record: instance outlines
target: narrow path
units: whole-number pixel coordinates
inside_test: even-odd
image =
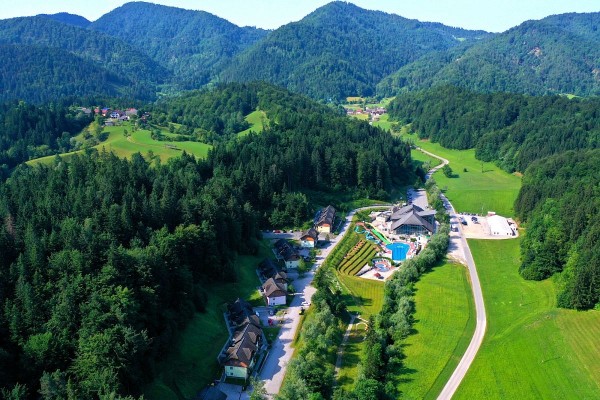
[[[347,329],[345,333],[342,341],[338,349],[336,362],[335,367],[335,378],[337,383],[337,378],[342,365],[344,350],[346,344],[350,334],[353,328],[355,319],[356,319],[356,315],[352,314],[351,319],[348,325]]]
[[[482,344],[487,324],[485,308],[481,287],[475,263],[467,241],[462,230],[462,224],[458,223],[454,224],[459,227],[459,233],[454,232],[450,236],[450,246],[455,253],[459,253],[459,258],[467,265],[475,303],[476,313],[476,327],[470,343],[459,363],[438,397],[438,400],[450,400],[456,391],[465,376]],[[441,160],[443,163],[431,169],[426,176],[428,180],[434,172],[442,168],[449,163],[449,161],[423,149],[419,148],[417,149],[430,156]],[[458,219],[453,205],[444,196],[442,200],[450,206],[449,214],[451,218]]]

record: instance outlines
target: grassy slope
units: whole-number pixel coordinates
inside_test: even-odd
[[[514,216],[513,203],[517,196],[521,183],[520,177],[505,172],[492,163],[483,163],[475,158],[475,150],[454,150],[443,148],[439,144],[426,141],[419,141],[416,135],[401,135],[405,138],[412,140],[417,146],[449,160],[455,177],[451,178],[445,177],[441,171],[437,172],[434,177],[440,188],[444,189],[447,196],[459,212],[485,213],[490,210],[505,216]],[[413,150],[414,157],[422,157],[417,154],[417,150]],[[467,172],[463,172],[466,167]]]
[[[122,134],[125,129],[131,132],[131,125],[127,123],[121,126],[106,127],[104,131],[108,133],[108,137],[105,141],[93,147],[100,151],[103,149],[114,152],[118,157],[130,157],[135,153],[140,152],[145,157],[150,150],[164,162],[173,157],[179,157],[183,150],[200,158],[205,158],[211,146],[205,143],[185,141],[186,142],[167,142],[152,140],[150,131],[146,130],[140,130],[133,132],[129,139]],[[38,164],[50,164],[54,160],[55,156],[48,156],[26,162],[31,165]],[[84,151],[80,151],[61,154],[63,160],[67,160],[73,155]],[[177,147],[178,150],[165,147],[165,144]],[[162,133],[169,137],[170,134],[166,131]],[[80,135],[75,138],[81,140]]]
[[[232,301],[239,297],[248,299],[256,292],[256,288],[260,283],[255,271],[257,264],[264,258],[272,254],[268,242],[263,241],[259,254],[255,256],[240,256],[236,263],[239,279],[237,283],[214,285],[207,292],[209,301],[206,313],[196,313],[193,319],[185,329],[181,332],[172,352],[157,367],[158,375],[154,382],[146,387],[144,394],[148,400],[179,399],[178,393],[187,398],[193,398],[199,390],[218,376],[220,369],[216,360],[217,356],[228,336],[223,315],[223,305],[227,302]]]
[[[251,131],[258,133],[264,129],[265,123],[268,123],[268,120],[264,111],[257,110],[245,116],[245,120],[252,125],[247,129],[238,133],[238,136],[243,136],[247,135]]]
[[[456,367],[468,345],[475,327],[475,314],[470,285],[465,267],[457,264],[445,264],[424,275],[416,285],[417,292],[415,297],[416,309],[414,329],[416,333],[406,339],[404,366],[400,372],[402,376],[399,386],[403,399],[435,399]]]
[[[519,257],[519,241],[485,241],[469,240],[470,245],[479,271],[488,317],[488,328],[482,347],[454,399],[597,399],[600,392],[600,311],[579,312],[555,308],[555,288],[550,279],[542,282],[525,281],[518,275]]]

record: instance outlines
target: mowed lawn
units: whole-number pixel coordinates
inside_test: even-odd
[[[165,355],[164,360],[157,367],[157,376],[154,382],[147,386],[144,391],[145,398],[151,400],[174,400],[194,398],[201,389],[219,376],[220,368],[217,362],[217,357],[228,336],[223,314],[226,302],[234,301],[237,297],[249,299],[255,292],[260,283],[255,270],[260,261],[272,254],[268,241],[263,241],[258,256],[241,256],[237,258],[236,267],[239,279],[236,283],[213,285],[207,293],[209,299],[206,313],[197,313],[187,327],[181,331],[171,352]]]
[[[474,362],[453,399],[600,399],[600,311],[579,312],[556,308],[556,292],[554,284],[550,279],[542,282],[524,281],[518,273],[519,261],[519,240],[495,241],[469,240],[480,278],[488,317],[488,325],[484,342]]]
[[[447,263],[422,276],[416,286],[415,302],[416,308],[414,329],[416,333],[406,339],[404,350],[406,356],[403,367],[399,372],[399,382],[397,386],[402,394],[402,399],[435,399],[442,389],[460,360],[469,343],[475,327],[475,313],[467,271],[464,266],[452,263]]]
[[[370,279],[366,279],[354,276],[338,273],[338,278],[345,288],[349,290],[352,297],[347,303],[349,312],[360,314],[361,317],[366,320],[371,316],[379,313],[383,305],[384,289],[384,283],[381,281],[377,281]]]
[[[439,144],[418,140],[417,136],[404,134],[403,138],[413,141],[415,145],[448,160],[455,176],[448,179],[440,170],[433,176],[439,187],[443,190],[458,212],[466,212],[484,214],[488,211],[494,211],[501,215],[509,217],[514,216],[513,204],[518,194],[521,184],[521,178],[514,174],[510,174],[502,170],[493,163],[483,163],[475,158],[475,150],[454,150],[443,148]],[[416,148],[412,153],[413,158],[419,160],[421,156]]]

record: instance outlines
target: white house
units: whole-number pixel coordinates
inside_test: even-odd
[[[282,285],[277,283],[273,278],[269,278],[262,286],[263,292],[268,306],[285,305],[287,301],[287,292],[286,288]]]

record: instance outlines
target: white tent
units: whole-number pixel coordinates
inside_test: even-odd
[[[510,226],[506,218],[502,217],[498,215],[495,215],[487,217],[487,221],[490,228],[490,235],[507,236],[514,236],[515,234],[514,230]]]

